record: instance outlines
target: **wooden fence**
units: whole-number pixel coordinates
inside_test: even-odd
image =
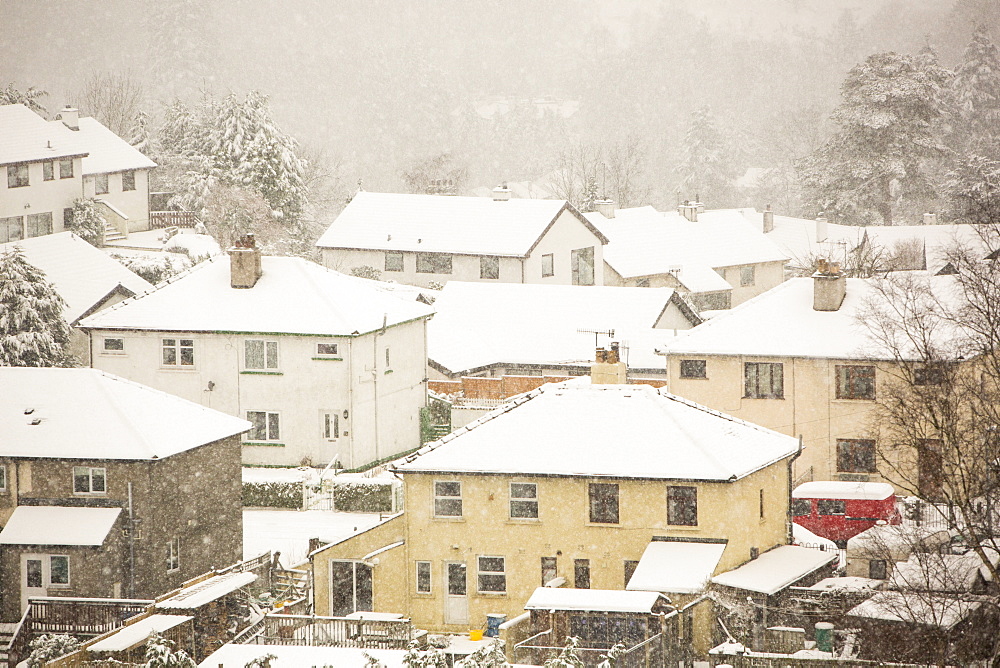
[[[150,211],[149,216],[151,229],[160,229],[168,227],[174,227],[193,228],[200,220],[194,211]]]
[[[362,620],[334,617],[324,617],[308,615],[292,615],[270,614],[255,626],[255,633],[241,635],[239,642],[246,644],[263,644],[348,647],[372,649],[406,649],[415,637],[413,626],[409,620]]]

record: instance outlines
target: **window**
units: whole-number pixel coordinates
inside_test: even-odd
[[[51,212],[36,214],[31,214],[27,216],[26,237],[31,238],[51,234],[53,231],[53,218]]]
[[[854,399],[875,400],[875,366],[859,365],[836,365],[836,399]]]
[[[627,588],[628,584],[636,569],[640,561],[632,560],[624,560],[623,564],[624,566],[624,582],[623,587]]]
[[[416,561],[416,593],[425,594],[429,594],[432,592],[431,561]]]
[[[478,559],[478,591],[481,593],[506,593],[505,557],[481,556]]]
[[[194,348],[192,339],[162,339],[162,366],[187,366],[189,367],[194,365]]]
[[[57,586],[69,586],[70,582],[69,557],[62,555],[53,555],[49,557],[49,584]]]
[[[937,385],[944,383],[946,379],[946,366],[939,364],[914,369],[914,385],[920,386]]]
[[[74,211],[75,210],[71,207],[63,209],[63,223],[64,229],[69,229],[73,227]]]
[[[812,512],[812,503],[810,499],[796,498],[791,499],[791,511],[793,516],[809,516]]]
[[[875,451],[875,444],[874,440],[856,439],[837,439],[837,468],[838,472],[859,473],[877,473]]]
[[[180,540],[178,536],[169,540],[167,548],[167,571],[173,571],[178,570],[180,566],[179,560],[180,544]]]
[[[686,486],[669,486],[667,491],[668,519],[668,524],[678,526],[697,526],[697,488]]]
[[[542,277],[549,277],[554,275],[554,257],[551,253],[541,255],[541,271]]]
[[[828,516],[833,515],[846,515],[846,504],[844,500],[834,499],[818,499],[818,511],[819,515],[824,515]]]
[[[541,586],[544,586],[553,580],[558,577],[557,570],[557,557],[541,557]]]
[[[7,172],[8,188],[24,187],[29,185],[29,168],[26,163],[21,165],[7,165]]]
[[[250,441],[278,441],[280,437],[280,418],[279,413],[275,412],[259,411],[246,411],[247,420],[251,422],[252,427],[247,434],[246,438]]]
[[[119,337],[105,337],[103,340],[103,354],[124,354],[124,339]]]
[[[752,265],[747,265],[740,267],[740,283],[741,287],[753,286],[755,283],[755,267]]]
[[[942,439],[920,439],[917,443],[917,484],[919,496],[924,500],[937,501],[943,501],[943,497],[945,478],[943,443]]]
[[[126,171],[121,173],[122,187],[122,191],[132,191],[136,190],[135,177],[135,171]]]
[[[23,218],[20,216],[12,217],[0,218],[0,243],[5,243],[13,241],[18,241],[23,239]]]
[[[106,468],[84,467],[73,467],[73,489],[75,494],[106,494]]]
[[[385,271],[389,271],[400,272],[404,270],[404,265],[403,254],[400,252],[386,252],[385,259]]]
[[[463,503],[461,493],[461,482],[455,481],[436,481],[434,484],[434,517],[462,517],[463,511]]]
[[[373,588],[372,567],[363,562],[344,560],[332,560],[330,575],[330,611],[332,616],[342,617],[357,611],[373,611]]]
[[[59,171],[60,179],[74,178],[73,159],[63,159],[59,161]]]
[[[707,378],[706,368],[707,368],[706,360],[697,360],[693,359],[684,360],[680,360],[680,378],[697,378],[702,379]]]
[[[760,488],[759,493],[759,516],[762,521],[765,517],[764,490]]]
[[[6,465],[0,465],[0,493],[7,492],[7,472]]]
[[[772,398],[779,399],[783,398],[783,365],[779,363],[756,363],[746,362],[745,367],[745,398]]]
[[[416,257],[416,272],[421,273],[452,274],[452,256],[447,254],[435,253],[418,253]]]
[[[871,579],[885,580],[888,576],[887,560],[882,559],[873,559],[869,561],[869,572],[868,577]]]
[[[390,359],[390,350],[387,346],[384,351],[385,363],[385,368],[387,371],[391,368]]]
[[[571,251],[572,285],[594,285],[594,247],[588,247]]]
[[[574,559],[574,587],[580,589],[589,589],[591,585],[590,563],[589,559]]]
[[[495,256],[482,256],[480,259],[480,279],[499,279],[499,258]]]
[[[108,178],[108,174],[97,174],[94,179],[95,189],[95,194],[99,195],[102,194],[107,194],[109,191]]]
[[[272,341],[252,339],[247,339],[245,345],[244,368],[250,370],[278,370],[278,341]]]
[[[323,439],[332,440],[339,438],[339,416],[337,412],[331,411],[327,412],[323,412],[322,415],[321,429]]]
[[[317,356],[338,356],[338,343],[317,343],[316,350]]]
[[[589,483],[590,523],[606,523],[617,524],[619,520],[619,489],[617,484],[597,483]]]
[[[523,518],[538,519],[537,484],[533,483],[510,483],[510,518]]]
[[[54,161],[47,161],[42,163],[43,171],[43,180],[46,181],[54,180]]]

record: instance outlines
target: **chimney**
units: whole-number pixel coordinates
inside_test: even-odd
[[[685,218],[692,222],[697,222],[699,209],[700,204],[686,200],[678,208],[678,212]]]
[[[846,276],[840,271],[840,262],[831,262],[822,258],[817,261],[817,270],[812,276],[814,283],[814,310],[821,311],[838,311],[846,295]]]
[[[62,109],[56,117],[57,120],[61,120],[65,126],[72,130],[77,131],[79,130],[79,113],[78,109],[67,106],[63,109]]]
[[[815,221],[816,242],[821,242],[827,240],[828,235],[827,226],[827,220],[824,215],[824,212],[820,212]]]
[[[627,368],[625,363],[620,360],[618,342],[611,342],[609,349],[597,348],[595,355],[595,362],[591,367],[591,374],[592,384],[627,384]]]
[[[937,225],[937,213],[923,213],[923,225]]]
[[[229,249],[231,269],[231,287],[237,289],[252,289],[262,274],[260,249],[256,247],[254,234],[247,234],[238,238],[233,247]]]
[[[771,205],[767,204],[764,212],[763,213],[763,226],[762,230],[764,234],[771,233],[774,229],[774,214]]]
[[[602,199],[594,201],[595,210],[606,218],[611,219],[615,218],[615,204],[613,200],[607,199]]]
[[[492,189],[493,201],[508,201],[511,197],[511,191],[508,187],[506,182]]]

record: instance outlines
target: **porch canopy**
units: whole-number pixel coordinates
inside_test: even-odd
[[[193,619],[191,616],[153,614],[125,627],[85,648],[90,652],[115,652],[128,650],[145,643],[152,633],[162,633]]]
[[[726,546],[726,541],[713,542],[693,541],[670,541],[654,540],[646,548],[635,570],[626,587],[630,591],[648,591],[685,594],[694,594],[702,592],[717,567]]]
[[[122,508],[106,508],[51,506],[17,506],[6,525],[0,533],[0,545],[90,546],[102,546],[122,511]]]
[[[840,558],[838,554],[794,545],[783,545],[769,551],[733,570],[721,574],[711,579],[716,584],[771,595],[780,591]]]
[[[647,614],[652,613],[659,602],[669,604],[668,599],[657,592],[586,589],[571,589],[544,587],[538,587],[524,606],[524,610],[572,611],[639,613]]]

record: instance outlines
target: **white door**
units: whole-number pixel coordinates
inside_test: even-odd
[[[465,562],[445,562],[445,583],[444,618],[445,624],[465,625],[468,623],[467,570]]]
[[[46,572],[48,568],[48,559],[43,555],[23,554],[21,562],[21,607],[22,613],[26,610],[29,597],[43,597],[47,595],[46,583],[50,578],[50,574]]]

